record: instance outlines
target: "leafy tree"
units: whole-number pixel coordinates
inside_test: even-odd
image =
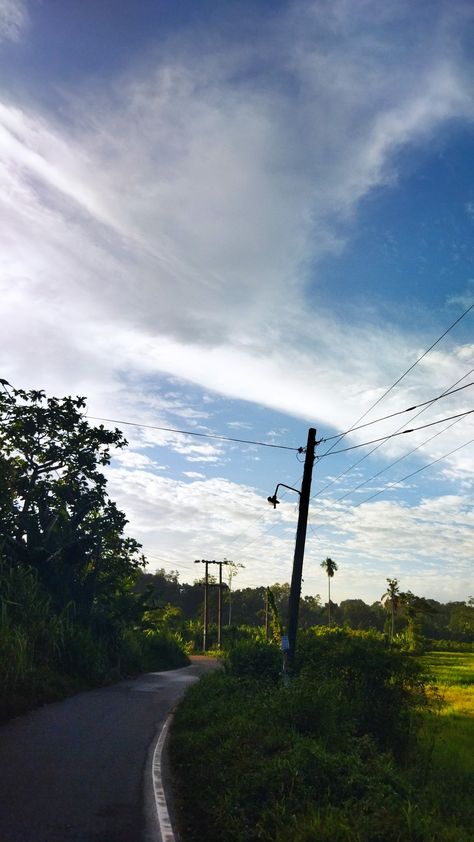
[[[319,594],[314,595],[307,595],[303,596],[300,602],[300,608],[299,619],[301,628],[310,628],[310,627],[318,624],[321,620],[322,609],[321,604],[321,598]]]
[[[271,618],[270,624],[271,628],[273,641],[280,643],[283,632],[283,625],[275,600],[274,594],[271,588],[267,589],[268,606]]]
[[[328,624],[331,628],[331,589],[330,584],[333,577],[339,566],[328,556],[322,563],[321,561],[321,567],[326,570],[328,578]]]
[[[454,603],[448,603],[449,613],[449,631],[454,637],[466,640],[472,640],[474,636],[474,602],[472,597],[467,600],[467,604],[458,602]]]
[[[361,599],[349,599],[341,601],[339,606],[342,617],[342,623],[349,626],[354,629],[360,629],[367,630],[371,628],[376,628],[377,624],[375,615],[371,608]]]
[[[407,624],[402,634],[402,636],[410,652],[421,652],[423,649],[424,641],[421,629],[421,622],[424,617],[430,616],[436,613],[436,609],[429,601],[422,597],[418,597],[410,591],[399,594],[400,603],[403,609]]]
[[[398,581],[395,577],[394,579],[387,578],[388,586],[387,591],[381,596],[381,601],[390,612],[391,619],[390,632],[390,641],[393,641],[395,629],[395,616],[401,604],[400,591]]]
[[[84,417],[85,401],[83,397],[47,398],[44,392],[12,389],[0,395],[0,552],[11,567],[25,565],[34,569],[58,609],[72,601],[81,617],[88,618],[92,610],[106,615],[119,590],[127,588],[145,562],[139,552],[140,546],[135,540],[124,536],[126,517],[108,497],[105,477],[100,469],[110,463],[112,448],[122,448],[127,444],[120,431],[91,426]]]

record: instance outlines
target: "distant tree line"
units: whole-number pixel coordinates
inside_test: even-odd
[[[361,630],[374,629],[391,636],[392,620],[394,636],[399,635],[415,627],[418,633],[428,638],[474,642],[474,602],[472,598],[465,602],[455,601],[444,604],[433,599],[423,599],[409,592],[401,593],[396,580],[388,580],[395,584],[395,593],[384,602],[378,601],[368,605],[361,599],[346,599],[339,603],[331,602],[331,625]],[[178,571],[167,572],[161,568],[154,573],[143,572],[140,576],[136,586],[139,592],[152,594],[157,605],[163,606],[170,604],[180,609],[183,619],[203,622],[203,584],[197,580],[192,584],[180,583]],[[264,625],[265,617],[266,587],[261,586],[254,588],[249,587],[232,590],[232,625],[239,626],[246,625],[253,626]],[[328,603],[323,603],[319,595],[313,596],[307,595],[302,597],[300,605],[300,628],[328,625]],[[284,624],[287,615],[290,587],[288,583],[274,583],[270,587],[277,610]],[[211,623],[217,616],[217,585],[212,582],[209,595],[209,610]],[[229,591],[225,590],[223,596],[224,607],[229,604]],[[229,617],[224,608],[224,624]]]

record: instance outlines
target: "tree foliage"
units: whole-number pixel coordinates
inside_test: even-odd
[[[328,577],[328,625],[331,626],[331,593],[330,582],[338,568],[338,564],[329,557],[325,557],[327,558],[321,562],[321,567],[325,570]]]
[[[106,607],[144,564],[139,545],[134,539],[125,536],[126,517],[109,498],[102,468],[109,464],[112,449],[122,449],[127,443],[120,431],[91,426],[84,415],[85,401],[83,397],[47,398],[44,392],[12,389],[0,395],[0,552],[10,566],[26,565],[34,569],[58,608],[72,601],[81,615],[89,616],[93,608]]]
[[[400,591],[398,580],[396,579],[387,578],[388,587],[386,592],[381,596],[381,601],[385,606],[388,611],[390,611],[390,617],[391,621],[390,626],[390,640],[393,641],[395,632],[395,616],[401,604]]]
[[[84,686],[107,682],[125,673],[187,663],[181,642],[164,621],[153,626],[143,615],[147,610],[148,592],[138,593],[134,585],[145,564],[138,542],[125,534],[126,516],[109,497],[103,469],[109,464],[113,450],[127,445],[120,431],[91,426],[85,416],[85,398],[48,398],[43,391],[14,390],[3,383],[0,406],[0,718]]]

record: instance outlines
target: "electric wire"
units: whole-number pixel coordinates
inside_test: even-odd
[[[342,501],[344,499],[384,473],[427,444],[463,420],[462,418],[458,418],[441,431],[439,431],[431,436],[416,447],[404,454],[370,477],[349,490],[339,497],[330,501],[320,509],[317,511],[323,511],[330,508],[335,504]]]
[[[401,411],[369,423],[360,427],[355,426],[364,418],[390,393],[441,340],[474,308],[474,302],[448,327],[441,336],[437,338],[434,342],[372,405],[369,409],[364,412],[349,430],[321,441],[328,441],[334,439],[333,445],[324,453],[317,456],[318,460],[331,453],[334,455],[379,442],[382,444],[393,437],[406,433],[414,432],[447,420],[456,419],[460,419],[466,415],[471,414],[474,410],[454,416],[416,428],[410,430],[398,431],[390,435],[361,444],[335,451],[333,449],[339,441],[351,432],[379,421],[386,420],[390,417],[406,412],[410,411],[421,406],[428,405],[447,395],[441,395],[436,398],[419,405]],[[177,434],[186,435],[245,444],[295,451],[298,453],[304,452],[301,447],[298,448],[258,441],[238,439],[236,438],[197,432],[144,424],[94,416],[87,416],[92,420],[104,421],[110,423],[114,423],[146,429],[152,429],[165,432],[172,432]],[[250,541],[244,548],[254,542]],[[450,453],[456,452],[458,448]],[[263,518],[260,517],[257,523]],[[365,458],[371,454],[366,454]],[[7,391],[4,386],[5,393]],[[445,458],[450,454],[446,454]]]
[[[367,416],[393,389],[410,373],[421,360],[428,355],[431,351],[474,307],[474,301],[444,332],[441,336],[439,336],[423,354],[419,357],[415,361],[365,412],[355,421],[353,426],[355,426]],[[349,430],[340,436],[322,456],[326,455],[331,452],[338,442],[340,440],[352,430]]]
[[[392,488],[420,473],[468,446],[474,442],[474,438],[471,439],[448,452],[404,476],[389,483],[381,489],[363,500],[351,506],[351,510],[355,509],[368,502]],[[338,516],[329,522],[329,526],[341,519],[347,516],[347,512]],[[314,527],[310,524],[308,524],[312,532],[315,533],[316,529],[322,529],[324,526]]]
[[[311,499],[313,499],[321,494],[353,469],[358,466],[377,450],[382,447],[386,443],[382,441],[359,459],[331,480],[314,494]],[[395,432],[399,432],[405,428],[407,424],[412,422],[426,411],[430,406],[424,406],[420,411],[413,416],[410,420],[403,423]],[[470,370],[445,390],[446,392],[451,390],[474,372],[474,368],[471,368]]]
[[[327,452],[317,457],[321,459],[328,455],[335,455],[346,452],[378,442],[383,442],[398,436],[415,432],[453,419],[465,417],[473,413],[474,413],[474,408],[465,412],[443,418],[433,422],[410,429],[397,432],[370,441],[331,452],[332,453]]]
[[[147,424],[88,415],[88,419],[146,429],[168,432],[179,434],[212,439],[232,442],[237,443],[249,444],[292,451],[301,452],[301,448],[265,442],[251,440],[247,440],[219,435],[179,429],[165,427]]]
[[[470,382],[461,387],[444,392],[436,397],[415,405],[409,407],[405,409],[397,411],[382,417],[358,426],[354,426],[345,432],[336,434],[332,436],[326,437],[319,440],[319,444],[323,443],[346,436],[348,433],[357,431],[366,427],[392,418],[405,413],[413,411],[421,407],[426,407],[433,404],[445,397],[447,397],[474,385],[474,382]]]
[[[465,413],[461,413],[457,415],[442,419],[435,422],[431,422],[428,424],[419,426],[419,427],[403,431],[405,433],[410,433],[436,425],[445,421],[454,420],[452,424],[449,425],[444,429],[427,439],[419,445],[411,450],[406,454],[396,460],[369,479],[352,489],[340,498],[331,502],[335,503],[352,493],[375,478],[388,470],[396,464],[419,449],[439,435],[446,431],[459,422],[467,415],[471,414],[474,410],[470,410]],[[392,434],[370,442],[345,449],[342,449],[338,451],[334,451],[331,455],[335,455],[342,452],[371,444],[375,442],[379,442],[378,447],[379,447],[389,439],[402,434],[400,430]],[[258,535],[240,548],[239,552],[241,552],[262,537]],[[423,407],[423,408],[419,414],[427,409],[431,402],[434,402],[440,398],[438,397],[432,400],[417,405]],[[248,530],[235,537],[230,543],[234,543],[243,535],[247,534]],[[278,522],[268,530],[266,534],[281,525],[280,522]],[[265,515],[261,515],[253,526],[257,526],[259,522],[264,519]],[[456,382],[459,382],[471,373],[470,371]],[[321,491],[311,497],[312,500],[321,493]],[[326,508],[330,508],[331,504],[329,504]],[[452,390],[455,387],[451,387]],[[366,454],[367,456],[371,454]],[[376,450],[377,448],[372,449]]]

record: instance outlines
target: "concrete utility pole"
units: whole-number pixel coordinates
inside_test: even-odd
[[[307,524],[316,439],[316,431],[313,427],[308,432],[304,470],[300,495],[300,500],[292,576],[289,601],[288,618],[288,639],[289,647],[286,657],[287,668],[290,674],[294,666],[301,586]]]

